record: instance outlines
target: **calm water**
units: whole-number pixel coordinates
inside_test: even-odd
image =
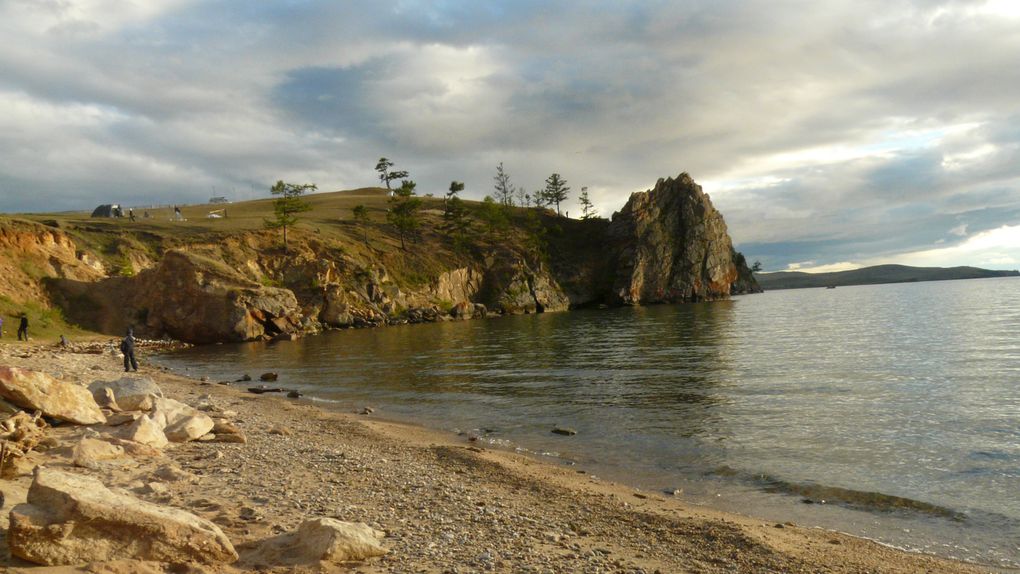
[[[331,333],[297,342],[195,348],[159,359],[165,364],[219,380],[271,370],[281,373],[280,384],[347,409],[371,404],[381,416],[418,422],[440,429],[478,433],[490,444],[525,450],[648,490],[682,488],[687,500],[775,520],[789,520],[868,536],[896,546],[996,564],[1020,563],[1020,279],[998,279],[769,292],[720,303],[589,311]],[[557,424],[578,430],[572,438],[549,433]]]

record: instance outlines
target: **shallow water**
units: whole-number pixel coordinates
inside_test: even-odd
[[[280,373],[280,384],[347,409],[371,404],[382,415],[448,430],[472,432],[493,445],[526,450],[646,489],[683,489],[686,500],[774,520],[790,520],[870,537],[901,547],[1000,565],[1020,565],[1020,279],[995,279],[768,292],[718,303],[589,311],[330,333],[296,342],[199,347],[159,358],[162,363],[219,380],[272,370]],[[572,427],[578,434],[569,438],[549,433],[555,425]]]

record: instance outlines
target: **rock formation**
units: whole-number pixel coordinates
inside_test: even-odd
[[[676,178],[660,179],[652,190],[632,194],[622,211],[614,215],[609,231],[613,279],[609,301],[626,305],[702,301],[727,298],[739,274],[733,258],[733,249],[723,217],[713,206],[708,195],[684,172]]]

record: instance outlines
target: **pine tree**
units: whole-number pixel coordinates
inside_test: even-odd
[[[494,178],[495,182],[496,199],[502,204],[508,206],[513,206],[514,188],[510,180],[510,176],[505,172],[502,161],[497,167],[497,173]]]
[[[280,180],[270,190],[274,196],[280,196],[273,201],[274,218],[264,220],[266,227],[271,229],[282,228],[283,232],[284,251],[288,249],[288,228],[293,226],[297,221],[295,214],[311,210],[311,205],[301,199],[301,195],[309,191],[315,191],[318,187],[314,184],[304,184],[300,185],[286,183]]]
[[[422,206],[422,200],[415,196],[415,185],[414,181],[404,180],[400,188],[395,191],[395,195],[390,200],[390,206],[387,216],[387,221],[396,227],[401,244],[401,249],[406,250],[405,238],[416,233],[421,224],[420,210]]]
[[[386,185],[387,189],[392,192],[391,181],[406,179],[409,175],[407,171],[390,171],[394,164],[393,162],[382,156],[377,163],[375,169],[379,174],[379,180]]]
[[[593,203],[590,199],[588,193],[588,189],[586,186],[581,188],[581,193],[579,197],[579,201],[582,207],[582,219],[590,219],[596,217],[596,211]]]
[[[543,198],[547,204],[555,204],[557,215],[560,215],[560,204],[566,201],[570,188],[566,186],[566,181],[557,173],[553,173],[546,181],[546,186],[543,194]]]

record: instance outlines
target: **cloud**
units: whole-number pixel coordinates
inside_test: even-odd
[[[563,175],[575,192],[568,209],[577,214],[576,193],[585,185],[603,216],[620,208],[631,192],[650,188],[658,178],[687,171],[700,181],[724,214],[739,249],[773,269],[808,260],[819,266],[897,257],[926,251],[933,245],[956,248],[976,235],[1020,222],[1020,76],[1017,8],[1007,0],[847,0],[794,6],[761,1],[601,2],[494,2],[394,0],[270,3],[169,0],[126,4],[103,0],[15,0],[0,3],[0,69],[0,210],[88,209],[101,201],[132,203],[204,201],[214,189],[242,198],[265,191],[277,178],[317,183],[322,191],[372,185],[377,157],[386,156],[411,173],[422,191],[440,193],[454,179],[466,182],[469,199],[491,193],[495,166],[502,161],[516,184],[533,191],[554,171]]]

